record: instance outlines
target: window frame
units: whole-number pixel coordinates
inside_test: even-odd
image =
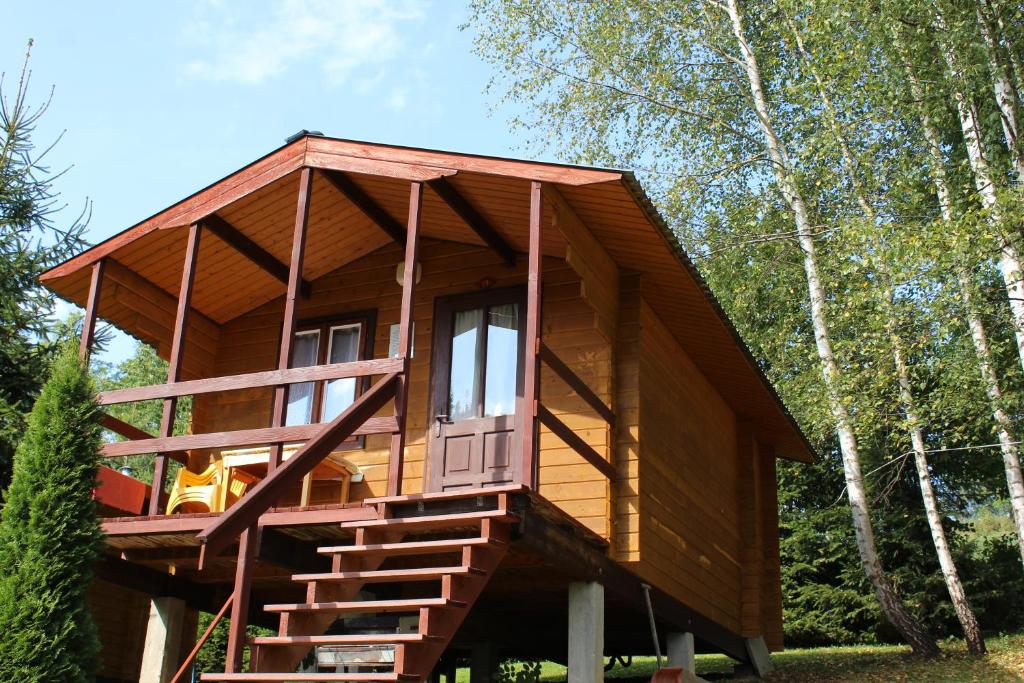
[[[316,365],[323,365],[327,364],[334,329],[356,324],[361,325],[356,360],[373,360],[374,341],[376,333],[376,310],[353,312],[301,320],[297,321],[292,337],[292,344],[298,335],[314,332],[319,333]],[[328,380],[316,380],[314,384],[309,424],[323,424],[324,396]],[[336,450],[356,450],[365,448],[365,435],[347,438]],[[355,398],[363,394],[369,387],[370,377],[356,377]]]

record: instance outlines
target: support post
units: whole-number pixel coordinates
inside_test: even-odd
[[[184,356],[185,339],[191,307],[191,302],[202,229],[199,224],[193,223],[189,229],[173,332],[167,379],[167,383],[179,382]],[[155,460],[154,473],[150,496],[149,515],[160,515],[164,485],[166,477],[168,457],[166,453],[158,453]],[[169,437],[173,435],[177,403],[177,396],[164,399],[160,433],[160,437]]]
[[[604,587],[598,582],[576,582],[569,585],[568,656],[568,666],[567,683],[601,683],[604,678]]]
[[[422,206],[423,185],[419,182],[411,182],[408,219],[406,234],[405,255],[399,325],[398,354],[403,358],[404,368],[398,380],[395,399],[395,415],[397,422],[397,432],[392,435],[388,472],[387,496],[401,496],[404,465],[405,435],[409,382],[408,377],[411,364],[412,336],[416,265],[418,257],[420,218]]]
[[[296,326],[297,303],[301,292],[304,253],[307,235],[309,211],[311,201],[313,173],[311,167],[303,167],[301,171],[295,221],[294,225],[282,330],[279,348],[278,369],[288,369],[291,361],[291,348]],[[277,385],[274,390],[271,427],[279,427],[284,425],[287,409],[287,385]],[[271,445],[268,464],[268,475],[280,464],[283,446],[282,442]]]
[[[483,641],[472,644],[470,655],[470,683],[492,683],[497,680],[497,674],[499,663],[498,653],[495,643],[488,641]]]
[[[247,626],[252,575],[252,569],[258,545],[259,527],[255,524],[241,533],[240,538],[234,584],[225,667],[225,673],[241,673]],[[249,669],[255,669],[254,665],[251,661]]]
[[[92,265],[89,293],[83,319],[80,346],[80,357],[86,362],[90,355],[94,341],[99,302],[101,291],[105,260],[101,259]]]
[[[178,667],[186,618],[186,603],[181,599],[173,597],[156,597],[151,600],[139,679],[140,683],[168,683]]]
[[[690,673],[695,673],[695,652],[694,637],[692,633],[686,632],[671,632],[667,634],[668,664],[669,668],[680,668]]]
[[[537,414],[540,388],[539,361],[541,326],[542,256],[541,250],[542,206],[542,184],[534,180],[531,185],[527,290],[524,365],[524,384],[522,428],[522,465],[521,474],[522,482],[531,488],[536,488]]]

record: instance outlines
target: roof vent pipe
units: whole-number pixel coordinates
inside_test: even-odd
[[[304,137],[311,136],[316,136],[323,137],[323,133],[320,131],[313,131],[302,129],[296,133],[286,138],[285,143],[289,144]]]

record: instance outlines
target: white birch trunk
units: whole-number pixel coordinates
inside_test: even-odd
[[[981,375],[995,423],[1011,502],[1011,511],[1018,539],[1020,553],[1024,562],[1024,480],[1019,459],[1019,450],[1011,437],[1010,422],[1002,406],[1002,390],[994,366],[985,328],[980,314],[974,303],[973,282],[967,268],[958,260],[956,267],[961,296],[967,315],[968,323]],[[922,109],[920,117],[932,166],[932,177],[944,222],[948,225],[953,225],[954,219],[951,191],[947,180],[939,133],[927,110]],[[924,93],[915,73],[908,63],[908,77],[914,98],[920,102],[924,101]]]
[[[945,63],[950,72],[954,98],[970,164],[979,196],[1001,241],[998,263],[1009,301],[1011,312],[1011,320],[1021,364],[1024,369],[1024,284],[1019,250],[1003,224],[1003,218],[997,195],[994,175],[983,148],[979,113],[976,106],[968,97],[963,88],[964,74],[958,57],[948,39],[940,35],[938,41]],[[936,23],[942,34],[948,35],[948,28],[942,13],[936,11]]]
[[[949,547],[929,468],[924,436],[903,350],[903,342],[898,333],[897,310],[893,293],[892,280],[880,253],[867,257],[885,285],[882,300],[886,318],[886,332],[895,367],[900,399],[909,429],[913,458],[932,541],[949,597],[967,642],[968,651],[974,654],[985,654],[986,648],[977,617],[972,608]],[[840,145],[844,169],[854,189],[858,205],[872,226],[878,224],[878,213],[871,204],[857,168],[857,164],[849,141],[841,126],[836,109],[795,24],[791,20],[790,25],[798,47],[809,68],[828,119],[828,124]],[[881,253],[882,247],[877,240],[871,240],[871,247]]]
[[[986,9],[991,13],[992,9],[985,0],[981,0],[976,9],[977,22],[986,46],[993,83],[993,94],[999,109],[1004,138],[1019,183],[1024,184],[1024,150],[1020,143],[1020,125],[1017,98],[1009,68],[1000,55],[1000,45],[994,33],[994,28],[985,14]]]
[[[885,317],[885,327],[896,372],[900,398],[907,421],[922,499],[933,543],[950,598],[964,633],[969,653],[977,655],[984,654],[987,650],[978,621],[967,597],[950,549],[931,479],[924,439],[904,351],[903,341],[898,332],[898,315],[890,274],[881,258],[882,245],[872,238],[872,247],[876,253],[867,257],[884,285],[881,302]],[[846,135],[841,128],[836,109],[795,24],[789,21],[799,51],[804,58],[814,80],[831,129],[840,147],[844,169],[853,187],[859,206],[873,228],[878,222],[878,217],[859,174],[855,157]]]
[[[725,0],[724,7],[728,14],[745,69],[754,110],[764,134],[766,147],[773,166],[773,172],[786,202],[793,213],[798,235],[798,242],[803,254],[815,340],[827,393],[840,444],[855,535],[863,569],[873,587],[885,615],[912,647],[915,653],[922,656],[936,656],[938,649],[933,639],[908,613],[884,571],[877,551],[852,420],[843,401],[839,387],[839,369],[831,345],[828,328],[824,289],[819,275],[810,217],[786,150],[775,130],[764,93],[757,59],[746,40],[740,11],[736,0]]]

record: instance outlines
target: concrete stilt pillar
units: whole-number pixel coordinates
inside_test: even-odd
[[[602,585],[596,582],[570,583],[569,590],[568,648],[568,683],[602,683],[604,676],[604,590]]]
[[[757,676],[764,676],[773,671],[773,666],[770,658],[770,654],[763,637],[757,635],[757,637],[745,639],[745,644],[754,672]]]
[[[667,634],[668,666],[672,668],[681,668],[691,673],[695,673],[695,655],[694,638],[692,633],[684,632],[671,632]]]
[[[150,609],[139,680],[140,683],[167,683],[174,674],[179,664],[186,613],[186,605],[183,600],[171,597],[158,597],[151,600]]]
[[[470,683],[493,683],[497,678],[499,660],[497,648],[493,642],[479,642],[472,645],[470,661]]]

